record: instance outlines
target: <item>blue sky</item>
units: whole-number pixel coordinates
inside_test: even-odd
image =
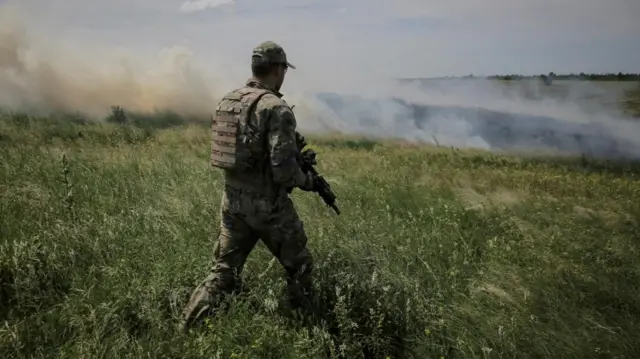
[[[51,35],[68,43],[112,46],[150,56],[167,47],[176,46],[187,48],[203,63],[214,63],[218,66],[234,66],[233,73],[245,73],[251,48],[263,40],[273,40],[283,45],[300,72],[314,78],[360,72],[360,76],[421,77],[474,74],[593,72],[640,72],[640,1],[636,0],[390,0],[245,0],[104,0],[20,0],[13,2],[29,20],[27,29]]]

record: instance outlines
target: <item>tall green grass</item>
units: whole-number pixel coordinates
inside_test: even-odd
[[[249,291],[233,299],[227,310],[211,320],[206,328],[182,336],[176,329],[179,313],[193,287],[207,274],[219,220],[221,176],[208,165],[209,140],[207,127],[194,125],[161,129],[109,123],[96,124],[5,115],[0,122],[0,358],[340,358],[640,358],[640,266],[640,183],[640,165],[580,159],[518,158],[486,153],[335,137],[307,138],[319,154],[319,170],[335,188],[343,215],[337,216],[312,194],[295,191],[293,196],[310,238],[309,245],[318,265],[315,274],[318,296],[313,321],[305,324],[291,317],[282,307],[284,283],[280,267],[260,243],[251,255],[244,271]]]

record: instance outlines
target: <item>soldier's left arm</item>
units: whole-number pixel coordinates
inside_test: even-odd
[[[271,108],[270,111],[268,139],[270,152],[270,160],[272,167],[274,181],[285,187],[304,187],[308,185],[309,177],[303,173],[297,161],[298,150],[296,142],[296,128],[297,124],[295,116],[289,106],[282,101]]]

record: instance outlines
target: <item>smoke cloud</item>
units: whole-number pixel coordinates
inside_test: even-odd
[[[483,148],[493,150],[548,150],[597,156],[640,157],[640,125],[618,113],[616,105],[624,89],[620,85],[571,82],[557,82],[547,87],[540,81],[524,81],[509,85],[486,80],[429,80],[404,82],[379,74],[380,63],[367,63],[368,56],[350,58],[344,54],[371,53],[368,42],[358,41],[357,33],[344,34],[334,29],[325,39],[311,33],[297,50],[285,46],[293,63],[305,71],[289,75],[283,89],[290,104],[294,104],[301,132],[336,131],[382,137],[395,137],[450,146]],[[210,53],[208,58],[198,56],[185,41],[173,41],[182,45],[165,46],[149,57],[149,49],[132,46],[120,48],[98,41],[77,41],[53,33],[16,6],[0,5],[0,107],[42,114],[61,111],[79,111],[98,118],[107,115],[114,104],[131,111],[146,112],[168,109],[183,115],[209,116],[221,95],[241,85],[249,75],[248,54],[254,45],[270,37],[254,33],[239,40],[225,50],[236,49],[245,56]],[[213,7],[232,4],[232,0],[188,1],[173,11],[194,13]],[[262,28],[262,23],[250,25],[255,19],[237,18],[238,29],[250,26]],[[330,52],[326,51],[330,35],[339,40]],[[336,13],[346,17],[350,9],[341,6]],[[309,19],[299,18],[289,25],[301,24]]]
[[[26,23],[20,17],[8,18],[3,11],[4,19],[0,20],[0,106],[12,109],[21,109],[39,113],[63,111],[78,111],[94,116],[104,116],[109,110],[111,105],[118,105],[133,111],[149,112],[159,109],[171,109],[182,114],[203,114],[211,111],[214,90],[207,78],[192,62],[193,54],[187,49],[179,46],[166,48],[161,51],[154,62],[150,64],[135,61],[135,57],[114,55],[114,53],[89,53],[84,49],[49,41],[40,34],[29,33]]]

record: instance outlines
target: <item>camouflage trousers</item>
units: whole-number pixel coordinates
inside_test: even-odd
[[[246,259],[260,239],[285,269],[289,299],[293,307],[305,307],[311,298],[313,259],[307,248],[307,239],[302,222],[290,198],[284,194],[274,199],[231,188],[226,186],[222,196],[220,213],[221,217],[220,232],[214,248],[212,271],[194,290],[184,310],[181,326],[184,331],[197,322],[212,314],[226,295],[237,292],[240,286],[241,276]]]

